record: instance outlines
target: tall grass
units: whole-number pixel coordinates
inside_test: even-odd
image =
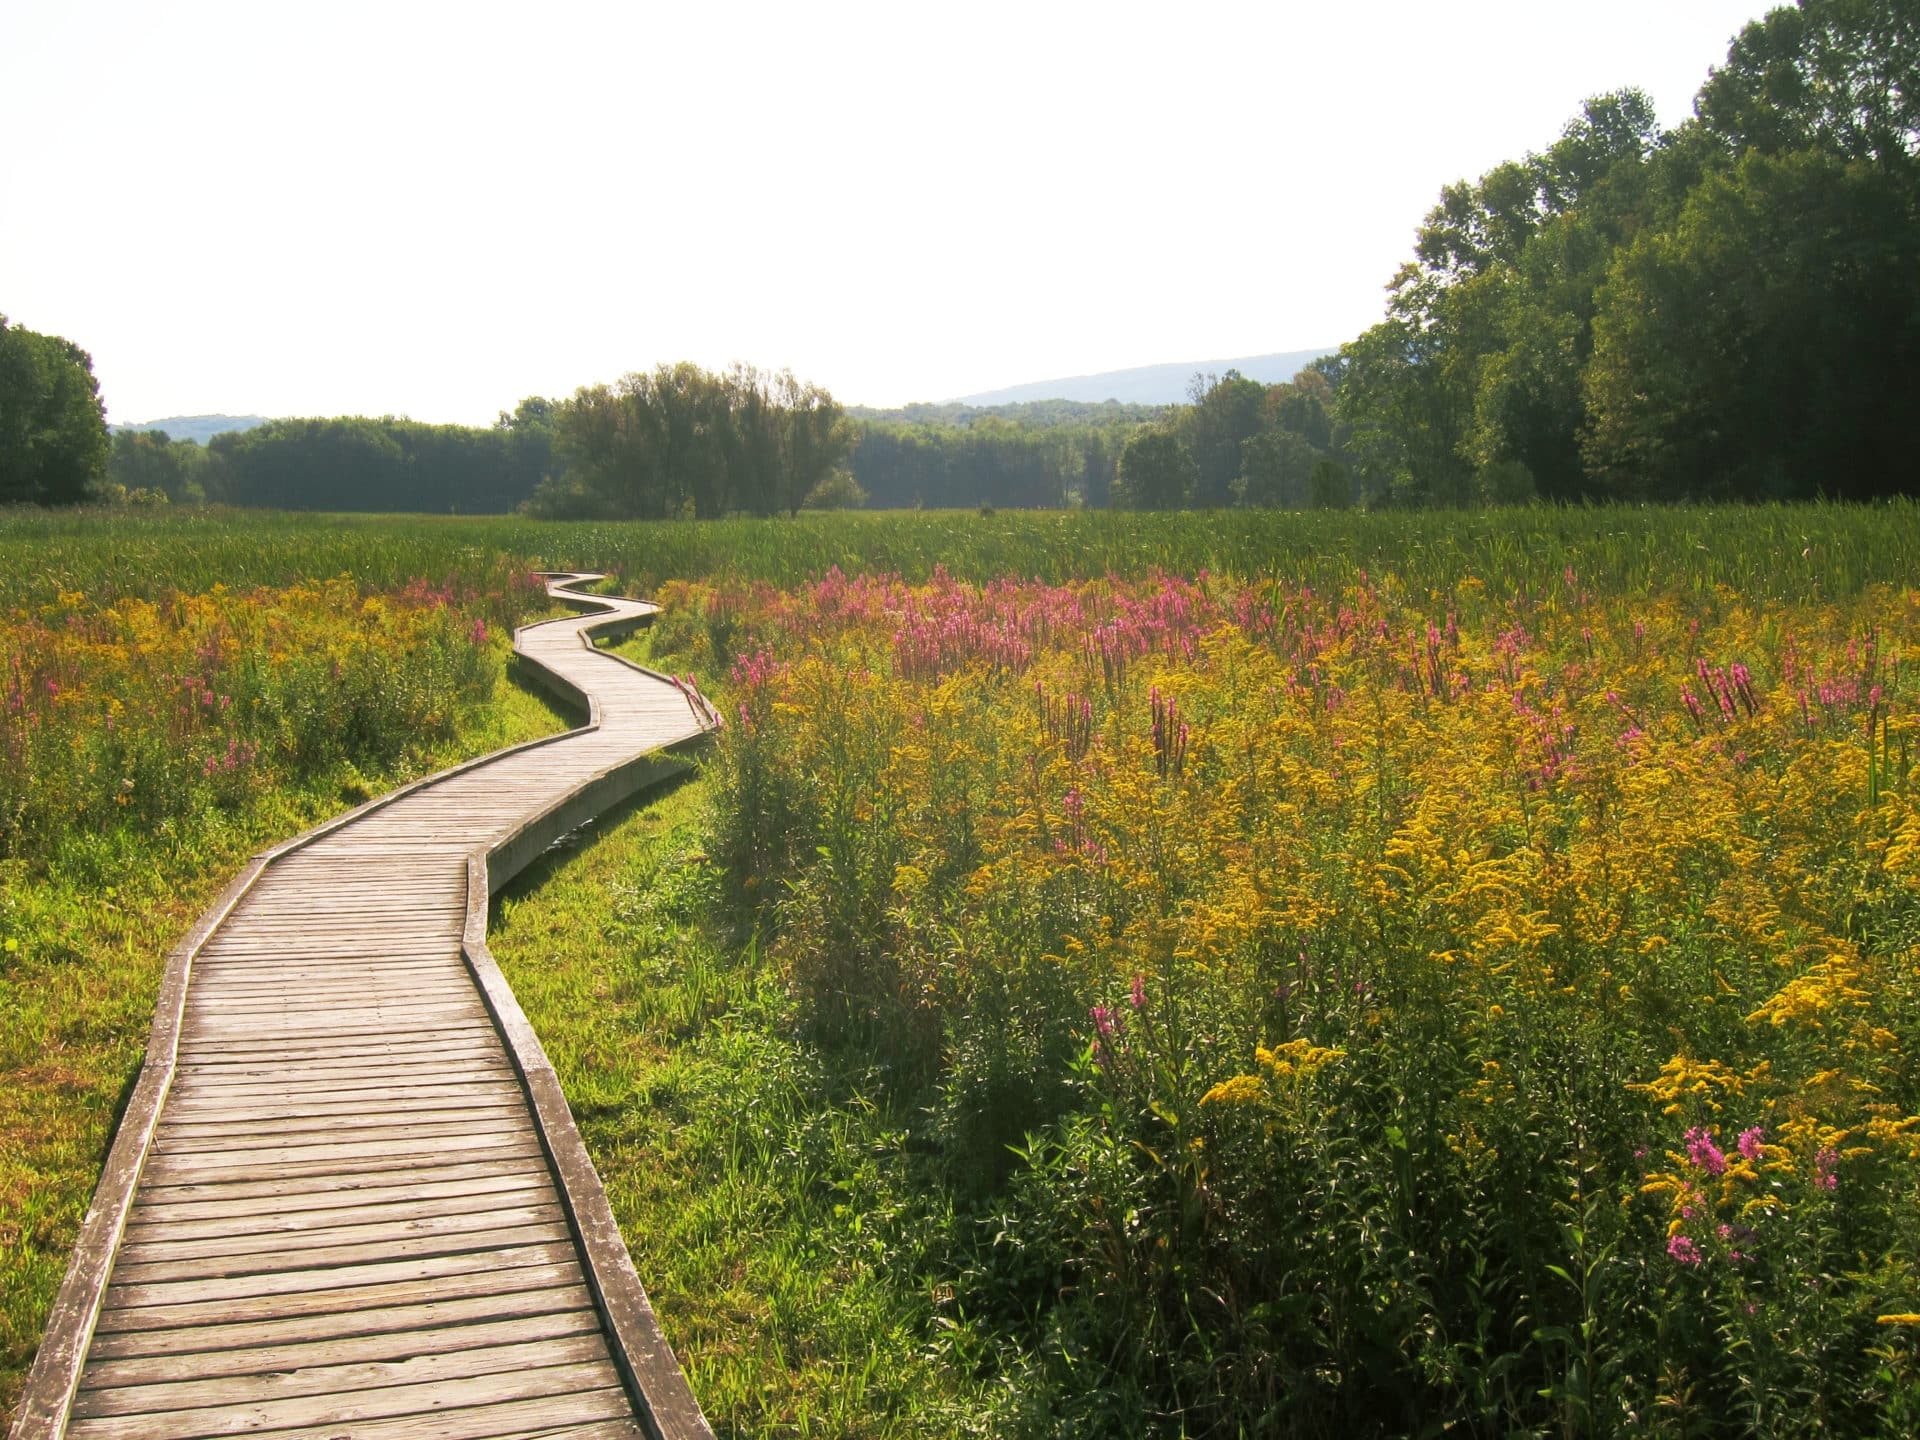
[[[1920,573],[1920,504],[1904,500],[1868,507],[1821,505],[1731,507],[1551,508],[1469,512],[1301,513],[1239,511],[1142,515],[1108,512],[848,513],[696,523],[537,522],[513,518],[302,516],[215,510],[155,515],[13,512],[0,517],[0,609],[45,602],[63,591],[81,591],[101,601],[174,589],[283,584],[350,573],[363,585],[379,588],[473,573],[507,560],[549,568],[607,568],[642,591],[669,579],[724,577],[793,585],[830,571],[895,573],[916,584],[940,569],[975,581],[1010,575],[1047,582],[1163,572],[1285,577],[1319,588],[1336,587],[1358,573],[1395,576],[1412,591],[1448,591],[1469,575],[1501,594],[1545,593],[1571,565],[1595,591],[1622,596],[1707,595],[1724,586],[1754,601],[1837,599]]]

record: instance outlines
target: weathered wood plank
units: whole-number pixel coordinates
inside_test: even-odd
[[[212,1409],[315,1396],[347,1396],[356,1391],[468,1379],[567,1364],[605,1364],[609,1358],[603,1336],[594,1333],[413,1355],[397,1359],[348,1363],[316,1363],[263,1375],[216,1377],[197,1371],[198,1356],[180,1364],[174,1380],[134,1385],[99,1385],[81,1390],[72,1413],[77,1418],[135,1415],[157,1411]]]
[[[177,1378],[185,1366],[198,1378],[278,1374],[325,1366],[386,1362],[479,1348],[590,1335],[605,1342],[597,1311],[584,1308],[515,1318],[279,1345],[195,1351],[185,1356],[168,1354],[109,1360],[95,1357],[87,1367],[88,1384],[103,1388],[164,1383]]]
[[[124,1233],[123,1246],[163,1239],[174,1242],[230,1235],[258,1236],[308,1233],[332,1227],[471,1214],[490,1214],[535,1203],[528,1196],[546,1197],[536,1203],[559,1203],[551,1184],[541,1176],[529,1175],[515,1188],[496,1188],[471,1193],[425,1197],[415,1194],[369,1204],[298,1209],[285,1206],[264,1212],[232,1211],[220,1206],[217,1214],[191,1219],[172,1214],[153,1216],[148,1207],[136,1203]]]
[[[115,1276],[129,1284],[263,1274],[300,1273],[413,1257],[430,1258],[517,1246],[567,1242],[572,1236],[565,1222],[558,1221],[472,1230],[449,1235],[391,1239],[366,1244],[197,1258],[143,1260],[131,1253],[115,1266]]]
[[[223,1222],[251,1215],[282,1217],[295,1222],[306,1216],[337,1210],[362,1209],[388,1204],[423,1205],[507,1195],[551,1186],[545,1168],[529,1162],[526,1169],[466,1179],[407,1185],[322,1190],[305,1192],[287,1191],[267,1196],[172,1201],[153,1197],[176,1192],[143,1189],[130,1213],[127,1234],[140,1224],[165,1222],[188,1227],[203,1221]]]
[[[390,1242],[445,1241],[448,1249],[467,1248],[468,1238],[520,1227],[543,1226],[564,1230],[565,1212],[551,1194],[544,1201],[485,1208],[475,1211],[421,1214],[416,1210],[396,1218],[363,1219],[303,1230],[250,1230],[210,1235],[127,1236],[122,1247],[123,1263],[129,1266],[204,1259],[233,1261],[233,1267],[220,1273],[237,1273],[241,1270],[307,1268],[308,1257],[376,1254],[370,1247]]]
[[[552,1408],[544,1413],[560,1420],[608,1418],[605,1406],[591,1398],[595,1391],[618,1391],[620,1377],[607,1360],[546,1366],[456,1380],[439,1380],[316,1396],[305,1395],[211,1408],[74,1419],[67,1433],[76,1440],[186,1440],[190,1437],[285,1430],[307,1426],[337,1427],[348,1422],[428,1415],[539,1399]]]
[[[580,1277],[576,1254],[563,1242],[504,1248],[488,1256],[474,1253],[235,1277],[117,1285],[108,1289],[101,1328],[142,1329],[201,1325],[427,1302],[439,1296],[472,1296],[574,1284]]]

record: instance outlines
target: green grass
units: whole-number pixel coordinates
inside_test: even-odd
[[[954,1358],[967,1330],[943,1312],[914,1249],[916,1197],[899,1127],[844,1077],[831,1076],[793,1034],[782,984],[756,948],[715,927],[718,880],[702,854],[705,781],[678,783],[590,828],[574,851],[532,867],[497,900],[490,944],[552,1060],[664,1328],[721,1436],[927,1436],[968,1434],[984,1420],[989,1398]]]
[[[1465,512],[1196,512],[1150,516],[1110,512],[859,512],[693,523],[541,522],[515,518],[328,516],[236,511],[0,513],[0,610],[48,603],[63,589],[106,601],[122,594],[288,582],[350,573],[370,587],[486,571],[503,563],[610,570],[642,593],[666,579],[724,576],[788,586],[841,569],[893,571],[918,582],[942,564],[958,578],[1037,577],[1051,582],[1096,575],[1211,571],[1247,577],[1276,573],[1335,589],[1360,570],[1396,577],[1409,588],[1447,591],[1469,574],[1500,592],[1537,591],[1559,583],[1568,566],[1594,591],[1629,596],[1731,587],[1753,599],[1823,599],[1920,574],[1920,503],[1905,500],[1870,506],[1551,508]]]
[[[166,954],[252,853],[421,774],[513,743],[562,730],[573,723],[518,686],[501,685],[494,706],[451,745],[391,772],[370,774],[343,767],[302,789],[270,792],[238,812],[209,811],[159,837],[74,837],[47,873],[35,876],[26,861],[0,862],[0,1135],[0,1426],[8,1425],[119,1117],[140,1065]]]

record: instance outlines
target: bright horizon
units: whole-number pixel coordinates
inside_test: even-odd
[[[194,414],[407,414],[421,420],[484,423],[528,394],[558,395],[667,360],[790,368],[850,404],[897,405],[1106,370],[1338,345],[1379,318],[1389,280],[1442,186],[1550,143],[1587,95],[1637,84],[1675,124],[1739,27],[1772,7],[1746,0],[1552,6],[1473,0],[1444,12],[1405,4],[1152,6],[732,7],[339,4],[323,11],[231,4],[77,6],[4,0],[0,15],[0,168],[0,314],[88,348],[114,422]]]

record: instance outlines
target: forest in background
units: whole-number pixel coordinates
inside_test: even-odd
[[[1801,0],[1745,27],[1698,93],[1692,119],[1663,131],[1645,94],[1631,88],[1589,99],[1553,144],[1444,189],[1389,288],[1385,319],[1284,385],[1265,385],[1234,373],[1195,376],[1188,403],[1164,408],[1066,402],[845,411],[821,386],[743,367],[718,375],[684,364],[521,404],[489,428],[429,425],[395,417],[280,420],[200,446],[148,431],[107,436],[89,357],[69,341],[0,324],[0,503],[211,502],[293,509],[501,513],[580,518],[654,518],[787,513],[812,507],[1453,507],[1533,501],[1860,498],[1915,491],[1908,397],[1920,375],[1920,4],[1913,0]]]

